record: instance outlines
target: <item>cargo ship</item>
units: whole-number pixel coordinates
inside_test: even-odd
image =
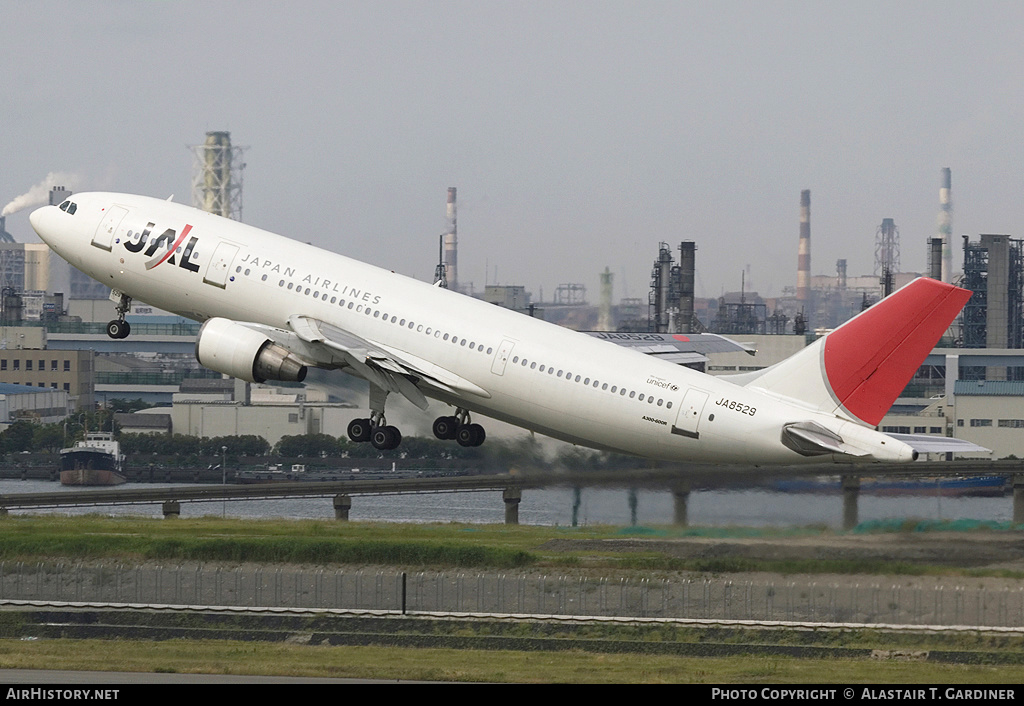
[[[127,481],[122,471],[123,457],[118,443],[111,432],[87,432],[85,440],[76,442],[74,446],[60,451],[60,481],[62,485],[77,486],[100,486],[117,485]]]

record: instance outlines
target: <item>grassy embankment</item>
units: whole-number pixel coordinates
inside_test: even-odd
[[[630,531],[607,527],[573,528],[355,523],[312,521],[246,521],[209,518],[176,520],[118,519],[101,517],[10,516],[0,521],[0,561],[56,559],[140,561],[179,559],[184,561],[394,565],[411,567],[522,568],[562,567],[567,569],[724,572],[746,570],[961,574],[969,572],[948,567],[909,566],[880,562],[760,562],[753,560],[680,560],[654,552],[589,552],[582,554],[544,549],[548,540],[621,538]],[[120,641],[66,640],[23,641],[0,638],[0,668],[116,669],[125,671],[226,673],[422,680],[544,682],[869,683],[899,682],[966,683],[1018,683],[1024,679],[1024,666],[857,659],[801,659],[783,656],[689,657],[635,653],[527,652],[500,650],[319,646],[215,640]],[[817,635],[811,643],[909,652],[946,649],[1020,653],[1024,649],[1016,638],[956,637],[886,635],[872,632]],[[807,638],[739,631],[726,635],[694,634],[690,639],[699,642],[784,642],[791,638],[808,645]],[[614,639],[650,640],[679,639],[655,633],[641,635],[617,634]],[[750,536],[749,530],[705,530],[711,536]],[[700,534],[700,530],[679,530],[677,536]],[[673,537],[672,529],[658,533]],[[801,530],[812,535],[823,530]]]
[[[651,537],[651,529],[590,526],[581,528],[495,525],[424,524],[270,520],[260,521],[207,517],[195,519],[111,518],[99,516],[41,516],[13,515],[0,520],[0,561],[52,559],[164,561],[247,562],[322,565],[383,565],[413,568],[549,568],[655,572],[690,571],[713,573],[764,571],[779,573],[838,573],[842,574],[990,576],[1004,578],[1024,578],[1024,572],[994,569],[975,569],[875,559],[795,559],[775,560],[743,557],[683,558],[670,556],[658,550],[612,549],[577,551],[571,548],[546,549],[550,540],[595,540]],[[756,537],[829,536],[831,531],[811,528],[801,530],[672,528],[657,531],[658,538],[689,537]]]
[[[158,642],[142,641],[52,640],[29,642],[0,639],[0,668],[54,668],[78,670],[190,673],[480,682],[537,683],[678,683],[745,684],[823,683],[840,684],[922,683],[939,684],[1020,684],[1024,679],[1024,666],[937,664],[932,662],[860,659],[803,659],[770,656],[692,657],[640,654],[597,654],[581,652],[535,652],[373,647],[318,647],[280,643],[172,640]]]

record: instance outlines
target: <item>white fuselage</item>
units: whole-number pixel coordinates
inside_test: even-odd
[[[870,450],[867,456],[845,461],[909,461],[909,447],[847,420],[649,356],[296,241],[181,205],[146,197],[107,193],[76,194],[74,216],[50,206],[32,214],[32,225],[57,253],[97,281],[149,304],[200,321],[218,317],[287,329],[289,317],[300,315],[315,318],[399,353],[430,362],[482,389],[486,394],[422,388],[429,397],[570,442],[660,459],[726,463],[779,464],[828,461],[830,456],[802,456],[781,443],[783,424],[811,420]],[[166,247],[181,240],[172,254]]]

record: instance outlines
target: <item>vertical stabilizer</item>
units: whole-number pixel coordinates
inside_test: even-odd
[[[931,279],[918,278],[790,358],[749,377],[734,376],[733,381],[806,406],[870,426],[878,424],[970,297],[970,291]]]

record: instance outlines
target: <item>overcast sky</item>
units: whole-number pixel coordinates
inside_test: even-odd
[[[935,235],[941,167],[953,169],[953,234],[1005,233],[1024,238],[1024,4],[1017,2],[729,2],[563,2],[393,2],[178,2],[1,0],[0,204],[9,202],[54,171],[76,175],[76,190],[106,189],[190,201],[191,144],[200,144],[208,130],[230,130],[235,145],[246,146],[244,221],[426,280],[432,276],[445,217],[446,188],[458,186],[460,281],[524,285],[549,300],[558,283],[583,282],[596,302],[599,272],[609,265],[615,274],[615,298],[645,296],[659,241],[697,241],[697,294],[711,297],[739,287],[741,271],[749,264],[753,288],[772,296],[795,284],[800,190],[812,191],[812,267],[815,274],[834,274],[836,258],[848,258],[850,275],[872,273],[875,231],[883,218],[894,217],[901,236],[903,270],[924,270],[926,238]],[[7,229],[19,240],[34,241],[25,210],[8,218]]]

